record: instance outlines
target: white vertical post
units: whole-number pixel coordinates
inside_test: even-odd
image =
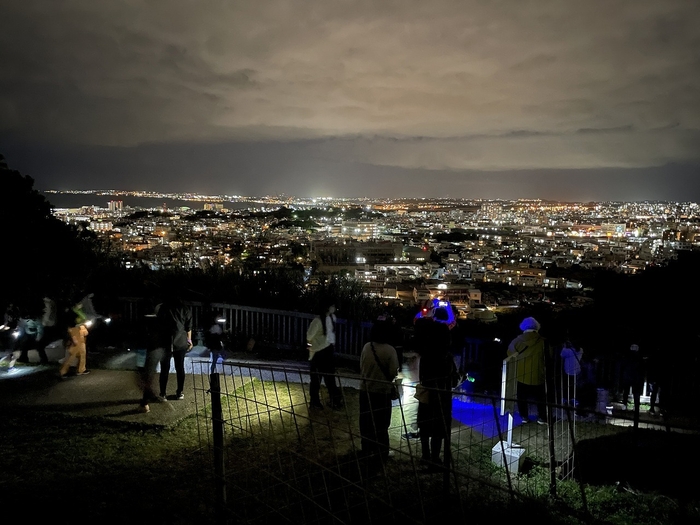
[[[507,362],[504,358],[502,366],[502,372],[501,395],[501,403],[500,414],[501,416],[505,415],[506,391]]]
[[[507,440],[507,444],[508,448],[511,448],[512,442],[513,421],[513,417],[511,413],[508,413],[508,425]]]

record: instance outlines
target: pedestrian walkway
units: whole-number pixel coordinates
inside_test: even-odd
[[[193,380],[185,382],[185,400],[151,404],[151,413],[143,414],[138,411],[141,394],[136,382],[136,375],[134,371],[93,369],[89,375],[58,379],[55,367],[47,366],[30,374],[23,374],[11,379],[0,381],[0,407],[31,410],[60,412],[74,417],[103,418],[129,423],[166,427],[173,426],[196,411]],[[173,375],[170,382],[176,383]]]
[[[196,404],[195,389],[207,389],[208,385],[200,384],[208,379],[208,351],[203,347],[196,347],[188,353],[185,363],[186,377],[183,401],[171,399],[163,403],[150,403],[150,412],[146,414],[139,412],[140,391],[137,384],[136,370],[136,354],[127,350],[105,349],[88,353],[88,367],[91,374],[63,379],[58,378],[58,362],[66,354],[61,345],[46,348],[51,364],[40,365],[34,351],[30,351],[30,365],[16,364],[13,369],[0,371],[0,404],[2,408],[59,412],[74,417],[100,418],[134,424],[161,427],[171,427],[205,407]],[[264,370],[269,369],[296,371],[286,377],[291,381],[308,381],[308,363],[296,361],[264,361],[252,359],[250,355],[235,355],[236,366],[227,366],[225,372],[220,364],[218,370],[228,375],[235,374],[243,383],[255,377],[265,380],[267,375],[281,373]],[[358,384],[350,370],[338,370],[351,379],[343,379],[343,385],[357,388]],[[176,381],[172,362],[168,385],[174,388]],[[255,373],[246,368],[247,363]]]

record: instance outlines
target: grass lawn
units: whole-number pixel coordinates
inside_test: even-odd
[[[537,518],[538,523],[574,523],[647,524],[700,522],[697,496],[678,499],[648,484],[643,492],[626,483],[616,484],[608,477],[604,483],[585,486],[590,518],[584,515],[579,485],[573,481],[559,482],[555,499],[548,495],[548,470],[537,464],[513,480],[525,497],[511,500],[507,492],[473,481],[483,473],[491,485],[506,486],[504,471],[490,463],[491,439],[468,445],[476,436],[467,428],[453,446],[458,475],[459,499],[453,487],[448,497],[443,491],[443,476],[424,470],[406,450],[399,425],[391,428],[391,438],[399,453],[381,469],[357,459],[358,397],[356,390],[346,389],[346,410],[307,412],[304,386],[295,384],[253,381],[224,397],[228,491],[229,500],[239,523],[322,522],[329,517],[316,509],[324,506],[339,509],[336,517],[344,522],[389,521],[396,517],[378,515],[400,508],[405,523],[455,518],[475,523],[498,523],[520,518],[526,513]],[[108,522],[113,523],[214,523],[213,486],[209,449],[200,453],[199,446],[212,443],[206,417],[190,416],[171,429],[158,429],[96,418],[79,419],[52,412],[4,410],[0,427],[0,494],[6,508],[25,519],[51,517],[50,523]],[[625,433],[617,430],[605,442],[604,455],[589,442],[587,464],[593,465],[597,457],[603,466],[616,462],[617,449],[630,446]],[[663,443],[667,433],[657,433],[640,443],[655,447],[645,449],[644,454],[659,454],[674,447]],[[669,485],[666,471],[649,471],[661,485]],[[679,479],[684,472],[670,464],[669,471]],[[659,469],[666,461],[654,462]]]
[[[155,430],[93,419],[76,419],[58,414],[30,411],[21,412],[5,411],[0,428],[0,493],[6,510],[12,508],[23,520],[48,517],[51,523],[104,522],[106,517],[113,523],[200,523],[212,523],[212,507],[207,493],[211,486],[210,470],[198,450],[199,445],[196,418],[189,418],[174,429]]]

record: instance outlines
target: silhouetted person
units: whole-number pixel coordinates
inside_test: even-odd
[[[644,363],[644,358],[640,353],[638,344],[632,344],[627,352],[622,355],[619,363],[620,371],[620,377],[622,389],[622,401],[626,407],[630,389],[632,393],[634,405],[634,428],[638,428],[640,405],[640,400],[643,389],[645,376]]]
[[[575,347],[570,341],[566,341],[562,348],[560,355],[562,362],[562,366],[564,386],[562,403],[576,406],[577,402],[576,395],[577,383],[582,370],[582,365],[581,360],[583,356],[583,349]]]
[[[362,448],[363,453],[370,455],[377,455],[382,459],[388,458],[389,452],[389,428],[391,420],[393,382],[398,372],[399,364],[396,350],[389,342],[391,335],[387,321],[376,321],[373,326],[370,335],[370,341],[364,345],[360,358],[360,368],[362,380],[360,386],[360,429]]]
[[[137,364],[137,384],[142,392],[142,396],[139,406],[139,411],[145,413],[150,411],[149,402],[160,402],[164,400],[157,395],[154,389],[154,383],[157,365],[162,358],[163,352],[162,343],[163,339],[162,328],[156,313],[146,315],[137,322],[131,335],[129,344],[136,350]]]
[[[430,341],[427,347],[421,349],[421,355],[419,371],[420,385],[428,391],[427,402],[419,402],[418,413],[418,424],[420,436],[422,455],[422,462],[434,467],[441,464],[440,454],[443,444],[451,427],[452,415],[452,389],[457,385],[459,377],[453,357],[449,351],[451,340],[449,328],[442,318],[440,313],[436,311],[436,321],[429,325],[430,335]]]
[[[211,373],[216,372],[216,366],[220,358],[225,359],[224,340],[223,342],[224,332],[218,315],[212,314],[211,317],[211,323],[204,335],[204,343],[206,347],[210,352],[211,356]]]
[[[2,338],[2,349],[6,351],[11,351],[15,350],[16,344],[14,333],[19,321],[19,313],[17,308],[11,302],[3,313],[3,317],[0,331],[0,335]]]
[[[48,359],[45,350],[48,345],[60,339],[61,336],[59,327],[57,306],[55,301],[48,297],[43,297],[44,307],[41,323],[43,328],[43,335],[37,343],[37,348],[42,364],[48,364]]]
[[[405,360],[401,372],[403,376],[402,383],[403,393],[401,406],[403,411],[404,432],[401,438],[408,439],[416,439],[420,437],[418,426],[418,417],[419,401],[415,396],[417,386],[420,382],[420,366],[421,354],[429,350],[432,343],[432,331],[433,321],[432,317],[420,317],[414,321],[414,335],[408,351],[403,353]]]
[[[169,377],[171,358],[174,362],[177,380],[176,400],[184,399],[184,389],[185,375],[184,362],[186,354],[192,347],[192,315],[190,307],[186,305],[179,299],[171,299],[161,304],[157,310],[157,317],[160,322],[160,327],[162,338],[163,356],[160,363],[160,395],[161,399],[167,399],[167,385]]]

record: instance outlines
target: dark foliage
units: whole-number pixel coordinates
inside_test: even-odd
[[[84,291],[86,282],[97,263],[93,233],[83,228],[73,227],[53,217],[51,204],[33,187],[34,179],[9,168],[5,162],[4,157],[0,154],[0,227],[3,233],[4,245],[2,263],[2,302],[18,305],[28,314],[35,315],[41,312],[43,296],[47,295],[60,300],[70,301],[79,298]]]
[[[694,474],[700,466],[698,455],[692,452],[698,448],[699,438],[695,435],[649,430],[631,431],[584,440],[577,444],[574,475],[585,483],[602,485],[619,483],[640,490],[658,492],[684,501],[697,497],[696,487],[691,480]],[[686,475],[679,474],[684,470]]]

